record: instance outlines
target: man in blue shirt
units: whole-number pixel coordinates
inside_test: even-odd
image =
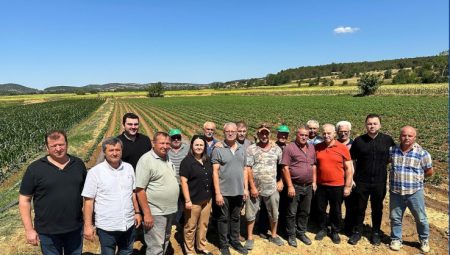
[[[400,132],[400,145],[391,147],[390,152],[391,165],[392,167],[390,174],[390,201],[391,241],[390,248],[396,251],[400,250],[402,246],[402,219],[407,206],[414,217],[416,224],[420,242],[420,249],[425,253],[430,252],[429,241],[429,226],[425,210],[424,193],[424,177],[430,177],[433,173],[432,160],[430,154],[419,145],[415,141],[417,133],[416,129],[410,126],[404,126]]]

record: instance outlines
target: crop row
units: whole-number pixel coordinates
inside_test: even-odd
[[[386,96],[364,97],[340,96],[215,96],[213,97],[189,97],[150,99],[133,99],[128,101],[131,105],[138,104],[140,109],[146,111],[146,106],[155,116],[154,121],[160,122],[165,129],[168,124],[174,125],[179,124],[185,128],[201,127],[205,120],[210,120],[216,122],[218,131],[226,121],[245,120],[249,125],[249,134],[254,134],[255,129],[260,122],[270,122],[274,127],[283,122],[288,124],[292,130],[300,124],[304,124],[308,119],[317,119],[321,124],[328,123],[335,123],[341,120],[348,120],[353,124],[352,131],[354,137],[365,132],[364,123],[365,116],[370,113],[376,113],[382,116],[382,131],[389,134],[398,142],[399,129],[405,125],[412,125],[418,129],[418,136],[417,141],[430,151],[434,159],[443,162],[447,162],[448,151],[447,147],[448,127],[447,123],[448,115],[448,98],[441,96]],[[165,113],[169,113],[170,117],[165,117]]]
[[[93,99],[91,100],[68,100],[56,101],[27,105],[23,105],[0,108],[0,113],[1,117],[0,122],[0,160],[0,183],[11,173],[17,170],[22,163],[28,160],[37,152],[42,150],[44,141],[45,133],[52,129],[60,129],[67,130],[76,123],[79,122],[99,107],[105,101]]]

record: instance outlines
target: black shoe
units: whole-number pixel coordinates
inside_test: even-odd
[[[305,244],[307,245],[311,245],[312,243],[312,241],[304,234],[297,234],[297,238]]]
[[[248,254],[248,250],[246,249],[239,243],[240,244],[233,244],[231,245],[233,249],[235,249],[238,253],[243,254]]]
[[[373,234],[372,232],[371,242],[373,245],[378,246],[381,244],[381,238],[379,233],[378,232],[374,232]]]
[[[361,238],[361,234],[358,232],[356,232],[352,234],[348,241],[348,243],[352,245],[356,245]]]
[[[222,247],[224,248],[220,248],[220,254],[223,255],[231,255],[230,251],[228,247]]]
[[[316,234],[315,239],[315,240],[319,240],[319,241],[323,239],[327,234],[327,230],[323,229],[321,230]]]
[[[332,242],[335,244],[339,244],[341,241],[341,240],[338,233],[336,232],[332,232],[331,235]]]
[[[293,247],[297,247],[297,243],[296,238],[295,236],[289,236],[288,239],[288,245]]]

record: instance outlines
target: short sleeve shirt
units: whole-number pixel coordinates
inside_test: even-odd
[[[139,133],[138,132],[134,141],[130,140],[126,137],[124,133],[123,133],[117,137],[123,142],[122,160],[132,165],[133,169],[136,169],[136,166],[138,161],[143,154],[151,150],[152,149],[152,145],[150,140],[148,136]]]
[[[246,160],[246,154],[243,146],[236,142],[237,148],[235,152],[233,153],[228,145],[223,141],[223,148],[218,147],[214,149],[212,153],[212,157],[211,161],[213,165],[215,164],[219,164],[219,181],[221,194],[224,196],[236,196],[244,194],[244,168]]]
[[[144,154],[138,162],[136,172],[136,187],[145,189],[150,208],[153,215],[166,215],[174,213],[177,211],[177,207],[179,192],[179,186],[177,182],[175,168],[170,160],[165,160],[157,155],[152,148],[152,150]]]
[[[134,209],[132,197],[135,186],[135,173],[130,163],[122,162],[119,167],[115,169],[109,165],[107,161],[105,160],[88,171],[86,180],[82,194],[85,197],[94,199],[95,226],[106,231],[125,231],[134,225]]]
[[[189,154],[182,161],[180,167],[180,176],[186,177],[188,186],[190,198],[193,204],[199,204],[207,200],[211,199],[213,190],[212,171],[212,166],[210,161],[208,160],[202,164],[196,160],[193,156]]]
[[[310,144],[306,144],[305,151],[302,150],[296,142],[291,142],[293,143],[288,144],[283,151],[282,165],[288,166],[292,181],[296,184],[308,184],[312,183],[313,179],[313,167],[316,163],[316,155],[314,146]]]
[[[251,144],[247,149],[247,154],[246,165],[252,168],[253,176],[255,184],[261,196],[269,196],[273,194],[276,190],[276,186],[277,164],[281,163],[281,159],[282,153],[281,148],[275,145],[271,145],[270,149],[266,151],[256,144]]]
[[[180,178],[179,172],[181,161],[185,158],[189,151],[190,147],[188,144],[182,143],[181,146],[177,152],[176,152],[173,150],[172,149],[168,151],[168,156],[170,161],[174,164],[176,172],[176,175],[178,183],[180,183],[179,176]]]
[[[402,195],[413,194],[423,188],[424,176],[424,171],[428,169],[432,168],[432,162],[431,155],[418,144],[416,142],[409,151],[405,153],[401,150],[399,146],[394,146],[390,148],[391,167],[392,167],[390,174],[390,191],[394,193]]]
[[[35,214],[34,223],[34,227],[39,234],[60,234],[73,231],[81,227],[83,223],[82,206],[83,200],[81,194],[87,173],[85,165],[81,159],[68,155],[70,159],[69,163],[61,170],[50,162],[48,160],[46,156],[35,161],[28,167],[24,175],[19,192],[21,195],[32,196]]]
[[[344,186],[345,180],[344,163],[351,160],[350,153],[347,147],[341,143],[335,140],[333,146],[332,144],[329,148],[325,142],[321,143],[315,146],[316,151],[317,163],[317,184],[328,186]]]

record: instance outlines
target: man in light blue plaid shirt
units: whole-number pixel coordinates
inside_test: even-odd
[[[402,219],[406,207],[408,207],[415,219],[422,252],[429,252],[429,226],[425,210],[424,193],[424,178],[433,175],[432,160],[430,154],[419,145],[415,141],[417,133],[416,129],[410,126],[404,126],[400,132],[400,145],[391,147],[390,149],[391,167],[390,178],[390,210],[391,232],[391,241],[390,248],[397,251],[401,249],[402,245]]]

